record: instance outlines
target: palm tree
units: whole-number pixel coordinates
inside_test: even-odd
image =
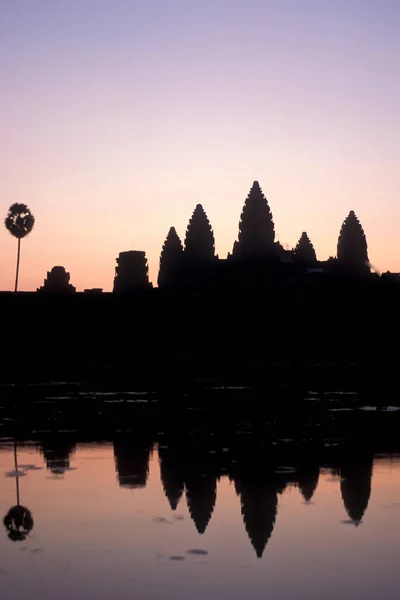
[[[15,292],[17,291],[20,259],[20,247],[21,239],[30,233],[35,223],[35,219],[30,210],[25,204],[14,203],[9,209],[5,221],[5,226],[12,235],[18,239],[17,264],[16,269]]]

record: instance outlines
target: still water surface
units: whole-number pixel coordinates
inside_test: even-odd
[[[157,598],[192,599],[254,598],[331,600],[352,598],[398,600],[400,593],[400,461],[398,456],[363,455],[329,464],[280,465],[267,474],[257,456],[232,459],[227,448],[222,448],[214,455],[207,450],[207,457],[187,456],[183,447],[179,452],[156,446],[130,448],[122,443],[89,443],[74,445],[24,444],[17,447],[17,474],[15,470],[13,444],[4,442],[0,447],[0,510],[3,517],[18,503],[30,511],[33,521],[25,521],[26,533],[13,531],[10,519],[3,525],[0,538],[0,595],[9,600],[33,599],[54,600]]]

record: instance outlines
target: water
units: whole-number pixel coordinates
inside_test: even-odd
[[[375,454],[365,446],[322,442],[319,452],[299,452],[290,440],[275,441],[267,451],[259,444],[241,443],[232,448],[209,440],[205,443],[146,441],[135,436],[115,438],[113,442],[78,442],[61,435],[16,446],[17,469],[11,440],[0,445],[0,511],[3,516],[18,503],[31,511],[33,522],[25,521],[28,530],[20,541],[12,541],[4,525],[0,534],[0,593],[2,598],[54,600],[158,598],[194,599],[294,599],[323,600],[363,598],[392,600],[399,598],[400,538],[400,456]],[[270,460],[271,448],[279,448]]]

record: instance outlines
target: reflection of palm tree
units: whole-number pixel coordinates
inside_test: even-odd
[[[16,293],[18,286],[18,281],[20,257],[20,247],[21,239],[29,234],[34,226],[35,220],[29,208],[24,204],[14,203],[9,209],[5,221],[5,225],[7,229],[12,235],[18,239],[17,260],[16,270],[15,291]]]
[[[16,478],[16,490],[17,504],[10,509],[4,518],[4,523],[9,539],[13,541],[24,541],[33,528],[34,524],[31,512],[25,507],[20,505],[19,477],[17,457],[17,444],[15,441],[14,448],[14,459]]]

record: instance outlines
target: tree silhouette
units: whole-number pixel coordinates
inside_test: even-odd
[[[158,285],[160,288],[165,287],[172,283],[174,278],[174,275],[179,267],[183,252],[182,243],[174,227],[171,227],[168,234],[161,251],[159,272],[158,277]]]
[[[338,240],[337,251],[337,257],[341,262],[347,266],[358,268],[363,267],[369,268],[369,262],[366,237],[363,229],[359,221],[352,209],[342,225]]]
[[[34,524],[33,518],[31,512],[25,507],[20,504],[19,479],[18,472],[17,449],[17,444],[15,441],[14,446],[14,462],[16,477],[16,496],[17,504],[10,509],[4,518],[4,524],[8,536],[11,541],[24,541],[33,528]]]
[[[294,255],[295,261],[310,264],[315,263],[317,260],[315,250],[306,232],[302,232],[301,236],[295,248]]]
[[[12,235],[18,239],[16,272],[15,291],[16,293],[18,286],[18,282],[20,258],[20,247],[21,239],[27,236],[31,232],[35,222],[35,219],[26,204],[13,203],[9,209],[5,221],[5,225],[7,229]]]
[[[275,235],[273,219],[267,200],[263,193],[258,181],[254,181],[243,207],[240,219],[238,241],[234,243],[233,252],[233,256],[246,259],[263,258],[276,254],[276,250],[274,243]]]
[[[215,242],[212,228],[207,216],[201,204],[197,204],[197,205],[190,220],[186,231],[185,244],[185,254],[188,258],[200,261],[205,261],[213,259],[215,254]]]

